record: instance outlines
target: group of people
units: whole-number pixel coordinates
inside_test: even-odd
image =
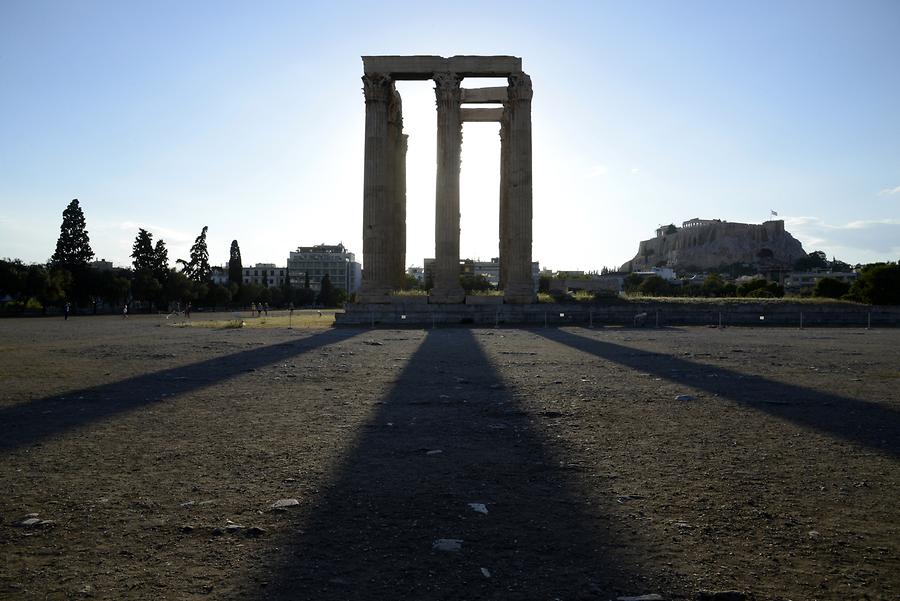
[[[269,306],[268,303],[261,303],[263,302],[257,303],[251,302],[251,314],[256,311],[258,317],[261,317],[264,312],[267,317],[268,315]]]

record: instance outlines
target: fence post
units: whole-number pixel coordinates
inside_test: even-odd
[[[803,313],[801,310],[800,315],[800,328],[802,331],[803,327]]]
[[[869,330],[871,326],[871,312],[870,310],[867,314],[867,325],[866,329]]]
[[[654,327],[659,328],[659,312],[657,309],[655,316],[656,326]]]

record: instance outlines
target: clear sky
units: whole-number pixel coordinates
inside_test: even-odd
[[[598,269],[626,262],[659,225],[696,217],[760,223],[775,210],[808,251],[821,249],[851,263],[900,258],[900,1],[598,2],[194,2],[123,2],[0,0],[0,256],[43,262],[53,253],[63,210],[71,198],[80,198],[96,255],[126,266],[138,226],[167,241],[171,259],[182,257],[205,224],[212,263],[226,263],[231,239],[238,239],[245,263],[284,262],[296,246],[343,241],[361,259],[363,137],[362,54],[506,54],[520,56],[533,81],[534,205],[534,259],[553,269]],[[408,265],[434,255],[435,97],[429,81],[400,84],[408,135]],[[495,123],[464,126],[461,255],[486,259],[497,255],[499,140]],[[496,83],[467,79],[469,88]]]

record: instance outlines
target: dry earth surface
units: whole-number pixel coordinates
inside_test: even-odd
[[[173,328],[156,316],[0,320],[0,599],[604,599],[655,594],[664,599],[694,599],[700,591],[740,591],[755,599],[900,599],[900,331],[845,329],[462,329],[410,330]]]

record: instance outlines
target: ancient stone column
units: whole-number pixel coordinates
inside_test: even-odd
[[[460,214],[459,210],[460,162],[462,127],[460,115],[460,76],[454,73],[438,73],[434,74],[437,109],[437,150],[434,287],[431,292],[430,302],[445,303],[458,303],[464,301],[465,295],[459,281]]]
[[[532,156],[531,111],[532,89],[530,77],[524,73],[517,73],[509,76],[507,111],[509,120],[508,135],[507,211],[503,221],[506,234],[506,241],[508,274],[505,281],[504,302],[521,304],[534,302],[535,298],[531,261],[532,241]]]
[[[360,302],[389,302],[391,289],[391,216],[394,199],[389,194],[393,177],[391,169],[391,151],[388,133],[389,110],[394,90],[390,77],[379,74],[363,75],[366,110],[365,126],[364,174],[363,241],[363,280],[359,295]]]
[[[400,289],[406,282],[406,158],[408,146],[408,135],[402,133],[399,138],[396,151],[395,174],[395,208],[394,212],[395,218],[394,237],[395,241],[394,268],[396,280],[394,284],[394,289]]]
[[[500,144],[500,170],[499,209],[499,286],[501,290],[505,290],[507,281],[509,252],[508,243],[509,239],[508,224],[508,204],[509,198],[508,189],[509,179],[508,174],[509,152],[508,142],[509,136],[509,119],[508,110],[504,108],[499,130]]]
[[[405,280],[406,186],[405,162],[408,136],[403,133],[402,102],[399,92],[393,91],[389,108],[388,129],[388,155],[390,175],[387,191],[390,207],[390,235],[389,246],[390,284],[393,289],[400,289]]]

